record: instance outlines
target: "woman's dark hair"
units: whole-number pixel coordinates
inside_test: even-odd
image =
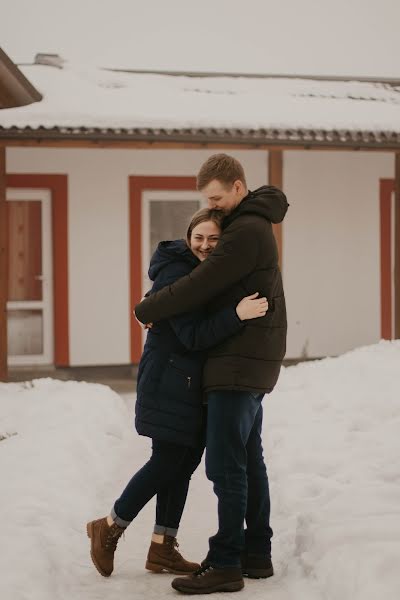
[[[203,208],[196,212],[192,217],[187,230],[186,236],[186,240],[189,246],[193,229],[198,225],[203,222],[213,221],[221,230],[222,228],[222,223],[224,216],[221,211],[213,209]]]

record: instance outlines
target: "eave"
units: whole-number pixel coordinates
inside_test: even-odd
[[[213,128],[191,129],[177,129],[136,128],[128,129],[74,127],[33,128],[29,127],[21,128],[0,128],[0,144],[12,146],[26,145],[77,146],[127,146],[131,145],[160,146],[173,146],[198,147],[211,146],[260,148],[269,147],[293,149],[299,148],[307,149],[380,150],[400,152],[400,133],[388,131],[313,130],[305,129],[288,130],[268,129],[217,129]]]
[[[0,108],[11,108],[28,105],[34,102],[42,100],[42,96],[4,52],[0,49]]]

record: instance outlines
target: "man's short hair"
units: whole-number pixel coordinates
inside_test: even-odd
[[[239,161],[233,157],[223,153],[219,153],[211,156],[205,161],[201,167],[197,177],[197,189],[200,191],[206,187],[211,181],[215,179],[222,183],[227,188],[231,188],[235,181],[240,180],[247,189],[246,180],[243,167]]]

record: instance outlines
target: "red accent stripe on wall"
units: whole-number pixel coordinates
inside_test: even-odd
[[[68,176],[59,174],[11,174],[6,176],[6,186],[12,188],[36,188],[49,189],[51,193],[53,256],[53,282],[54,304],[54,361],[56,366],[69,366],[69,317],[68,294]]]
[[[142,195],[144,190],[179,190],[196,191],[196,177],[164,176],[131,176],[129,179],[129,191],[130,263],[130,314],[131,336],[131,362],[137,364],[140,360],[142,350],[141,341],[141,328],[134,316],[134,308],[140,301],[143,295],[142,284],[142,237],[141,232],[142,200]]]
[[[380,269],[381,315],[381,338],[389,340],[393,338],[392,309],[392,213],[392,195],[394,191],[394,179],[380,179]]]

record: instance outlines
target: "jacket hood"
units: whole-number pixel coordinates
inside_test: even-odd
[[[253,191],[249,191],[249,193],[224,221],[224,226],[228,225],[237,217],[246,214],[256,214],[263,217],[276,224],[283,221],[289,205],[285,195],[282,191],[275,187],[265,185]]]
[[[172,262],[186,262],[194,267],[200,263],[199,259],[195,256],[187,245],[185,240],[181,239],[182,240],[167,241],[163,241],[159,243],[157,248],[152,257],[148,271],[149,277],[153,282],[161,270],[168,264]]]

